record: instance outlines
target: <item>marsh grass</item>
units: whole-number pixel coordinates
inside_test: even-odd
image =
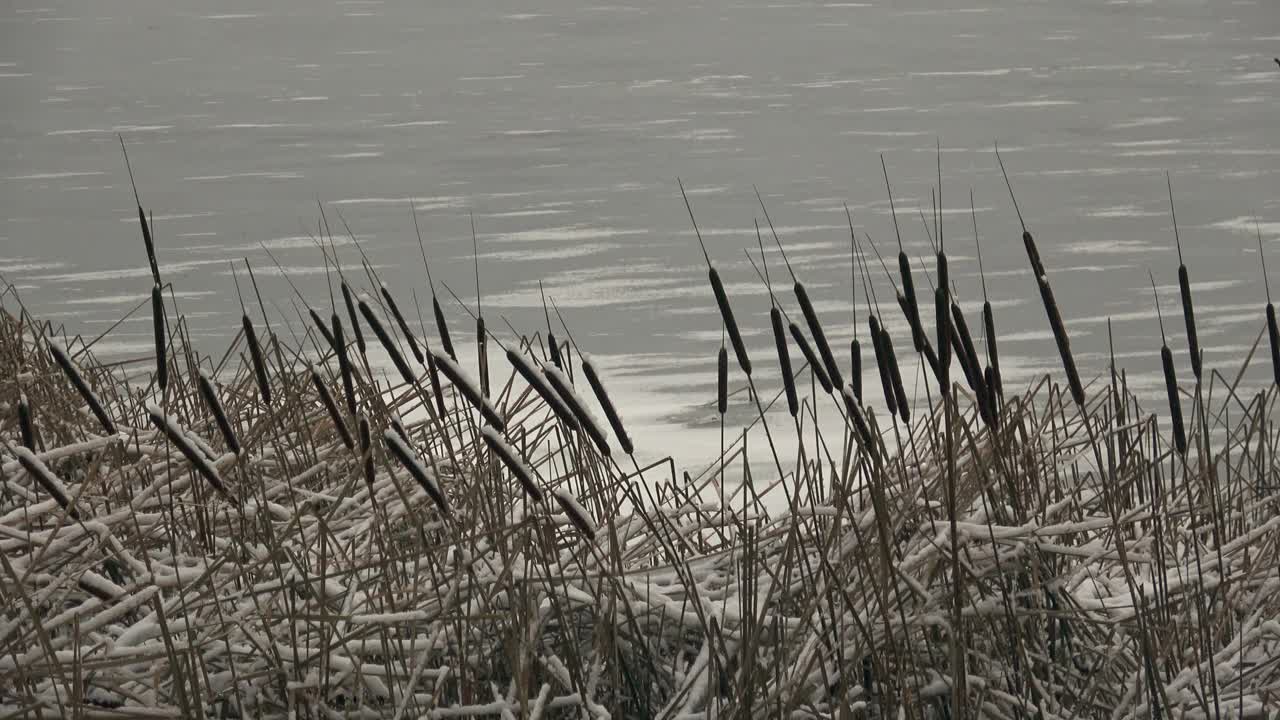
[[[1022,236],[1067,371],[1013,388],[1000,385],[994,324],[984,290],[985,368],[945,280],[938,220],[937,357],[918,315],[899,291],[915,349],[931,364],[944,392],[909,395],[865,266],[863,301],[885,401],[899,418],[880,417],[813,346],[771,291],[770,320],[781,369],[792,378],[785,324],[822,389],[786,382],[775,393],[754,378],[723,283],[708,260],[709,292],[726,330],[718,361],[717,404],[727,424],[731,347],[759,412],[744,428],[727,427],[719,458],[689,469],[627,432],[601,373],[563,323],[541,363],[537,338],[478,336],[504,350],[479,386],[455,361],[443,309],[430,288],[440,347],[397,357],[399,343],[417,342],[389,290],[373,277],[358,308],[399,372],[354,367],[337,304],[357,323],[353,284],[331,300],[332,321],[299,311],[292,346],[270,330],[262,347],[245,310],[241,333],[219,359],[192,348],[177,303],[169,303],[164,351],[151,358],[103,364],[88,344],[34,318],[11,284],[0,291],[0,568],[7,611],[0,627],[0,713],[7,717],[594,717],[907,717],[1260,717],[1280,707],[1280,488],[1274,481],[1276,387],[1247,396],[1240,382],[1255,352],[1231,368],[1206,367],[1192,390],[1178,384],[1167,342],[1161,346],[1174,432],[1130,390],[1123,367],[1084,391],[1035,241]],[[784,398],[798,434],[795,447],[777,447],[767,427]],[[969,390],[946,375],[952,350],[966,367]],[[595,399],[623,453],[613,453],[590,400]],[[1278,345],[1270,297],[1258,325]],[[836,423],[817,423],[816,405],[831,402],[840,416]],[[754,428],[762,428],[773,469],[751,462],[763,451]],[[592,393],[573,384],[574,352]],[[823,328],[796,298],[815,339]],[[170,369],[165,387],[150,380],[160,365]]]

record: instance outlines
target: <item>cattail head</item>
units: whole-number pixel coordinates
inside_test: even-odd
[[[373,457],[369,422],[366,417],[360,416],[359,424],[360,449],[364,475],[372,498],[374,494],[375,469]]]
[[[478,367],[482,393],[485,398],[490,398],[490,383],[487,350],[487,336],[485,328],[485,324],[483,316],[477,316],[476,321],[476,339],[478,351]]]
[[[332,326],[333,346],[339,362],[339,367],[349,416],[353,418],[357,415],[356,401],[353,377],[353,370],[347,350],[340,317],[336,311],[331,316]]]
[[[1068,381],[1071,394],[1077,405],[1083,408],[1085,404],[1085,398],[1083,389],[1070,347],[1069,339],[1051,288],[1045,275],[1041,275],[1037,278],[1043,303],[1047,313]]]
[[[53,472],[27,447],[15,447],[13,450],[23,470],[45,490],[69,516],[75,519],[79,519],[80,515],[71,503],[61,482]]]
[[[944,394],[948,392],[950,383],[949,374],[951,358],[951,342],[952,324],[950,316],[950,306],[947,288],[943,285],[939,285],[935,290],[935,320],[937,328],[937,346],[936,350],[938,362],[937,371],[940,390]]]
[[[24,393],[20,393],[18,403],[18,416],[22,445],[30,450],[35,451],[36,447],[34,427],[30,405],[27,397]]]
[[[359,353],[364,358],[367,354],[367,350],[354,303],[353,295],[344,279],[340,284],[341,293],[348,313],[352,334],[356,342]]]
[[[1180,400],[1172,354],[1166,343],[1162,344],[1161,357],[1173,431],[1175,447],[1179,454],[1185,456],[1187,451],[1187,442],[1181,409]]]
[[[516,451],[494,428],[487,426],[482,428],[481,433],[485,442],[520,483],[525,493],[535,502],[541,502],[544,496],[535,479],[532,472],[525,464]]]
[[[582,369],[594,393],[612,428],[620,446],[626,454],[631,455],[634,451],[632,440],[626,431],[619,413],[615,405],[612,401],[596,369],[593,361],[589,356],[581,355],[581,361]]]
[[[874,452],[875,448],[874,440],[867,417],[860,403],[854,395],[850,386],[846,385],[842,388],[841,395],[845,403],[848,415],[853,424],[855,432],[860,443],[866,452]]]
[[[995,383],[993,390],[997,398],[1002,397],[1003,393],[1000,381],[1000,370],[997,343],[997,337],[991,305],[989,301],[984,301],[983,312],[984,335],[986,344],[989,368],[986,374],[991,378],[987,380],[988,384]]]
[[[354,442],[333,398],[324,380],[314,366],[308,363],[308,369],[311,377],[312,383],[345,447],[349,450],[354,448]]]
[[[821,362],[808,342],[802,331],[796,323],[790,322],[789,329],[792,337],[801,351],[812,372],[825,392],[829,394],[833,392],[834,387]]]
[[[986,396],[983,366],[977,355],[975,346],[962,311],[957,303],[952,302],[951,306],[953,325],[953,335],[959,342],[959,348],[957,354],[962,356],[962,364],[970,389],[974,392],[976,397],[980,399]]]
[[[180,427],[175,420],[167,416],[161,408],[153,403],[147,403],[147,410],[152,422],[187,459],[195,470],[221,495],[230,502],[235,502],[217,470],[213,466],[204,452],[200,450],[189,431]]]
[[[886,357],[888,370],[898,413],[904,423],[910,423],[910,410],[895,351],[888,331],[882,327],[882,341]]]
[[[47,345],[52,356],[61,369],[86,403],[107,434],[112,435],[118,434],[116,427],[97,397],[88,386],[64,349],[54,341],[48,341]]]
[[[550,385],[560,396],[566,405],[577,419],[579,425],[591,439],[603,457],[610,457],[611,453],[605,434],[593,415],[587,410],[586,406],[576,392],[569,378],[551,363],[544,363],[542,367],[543,374]]]
[[[452,359],[433,352],[437,367],[463,395],[481,414],[486,422],[501,431],[505,429],[505,422],[495,409],[479,390]]]
[[[1197,382],[1201,381],[1202,371],[1201,361],[1202,357],[1198,337],[1188,272],[1184,264],[1180,264],[1178,274],[1184,319],[1192,370]]]
[[[217,394],[211,377],[202,369],[198,375],[197,381],[200,393],[208,409],[213,415],[217,426],[227,448],[237,455],[241,453],[241,446],[224,408]]]
[[[860,343],[855,337],[851,342],[850,346],[851,360],[851,380],[850,385],[857,399],[861,402],[862,396],[862,357]]]
[[[794,285],[794,291],[803,314],[828,376],[834,386],[843,386],[844,382],[838,365],[831,350],[820,321],[804,287],[803,283],[797,280]]]
[[[441,344],[448,357],[456,362],[456,354],[451,339],[446,319],[437,297],[433,293],[432,302],[434,315]]]
[[[868,323],[883,394],[887,408],[891,416],[897,415],[897,398],[894,392],[892,381],[892,372],[889,366],[889,360],[880,323],[874,313],[868,313]]]
[[[405,383],[412,386],[416,380],[415,375],[406,362],[395,343],[370,306],[368,296],[362,296],[358,303],[360,311],[396,367]]]
[[[780,310],[775,306],[771,307],[770,317],[780,369],[790,415],[794,418],[798,415],[798,398],[794,380],[786,337]]]
[[[547,339],[547,343],[550,359],[557,368],[563,369],[563,363],[558,343],[553,332],[548,331]]]
[[[1280,330],[1278,330],[1275,309],[1273,303],[1268,303],[1266,309],[1267,326],[1272,359],[1274,383],[1280,387]]]
[[[327,325],[317,312],[313,308],[308,308],[309,315],[312,322],[326,342],[328,346],[332,348],[334,344],[334,340],[331,331]]]
[[[532,364],[524,356],[512,349],[508,349],[506,353],[507,360],[522,378],[543,400],[552,410],[559,419],[571,430],[576,432],[579,428],[577,420],[571,411],[561,398]]]
[[[167,339],[164,307],[162,291],[160,284],[155,284],[152,289],[151,298],[153,317],[153,329],[155,346],[157,381],[162,393],[167,389],[168,381],[168,369],[166,343]]]
[[[434,474],[427,471],[406,443],[393,431],[393,430],[387,429],[383,434],[384,443],[391,454],[411,475],[437,507],[441,514],[449,516],[451,511],[447,498],[437,483]]]
[[[386,285],[384,283],[380,289],[381,294],[407,343],[416,361],[421,365],[424,361],[424,357],[418,342]]]
[[[259,344],[253,324],[247,313],[242,315],[242,325],[246,341],[248,345],[257,383],[263,403],[268,406],[271,404],[271,390],[265,357]]]
[[[555,489],[551,492],[563,511],[578,531],[588,540],[594,540],[596,532],[595,526],[590,517],[574,496],[564,489]]]
[[[921,352],[924,337],[919,316],[918,303],[908,257],[904,251],[900,251],[898,257],[899,269],[902,282],[902,290],[899,294],[899,302],[908,321],[912,335],[913,348],[917,353]]]
[[[1026,252],[1034,273],[1038,277],[1045,275],[1045,270],[1040,257],[1036,243],[1030,232],[1023,229],[1022,238]]]
[[[750,376],[752,368],[747,352],[726,293],[718,273],[714,267],[711,267],[708,274],[722,319],[735,353],[738,363],[744,374]]]

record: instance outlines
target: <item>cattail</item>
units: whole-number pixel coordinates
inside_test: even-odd
[[[563,423],[573,431],[577,431],[579,426],[575,417],[572,412],[560,397],[531,363],[522,355],[511,349],[507,349],[506,356],[508,361],[527,383],[543,400]]]
[[[186,458],[197,471],[217,492],[230,502],[235,503],[218,472],[203,452],[198,449],[192,437],[188,436],[189,432],[177,425],[176,421],[166,416],[161,408],[153,403],[147,403],[147,410],[153,423]]]
[[[948,273],[948,263],[946,253],[940,250],[936,256],[937,278],[937,287],[950,289]]]
[[[359,353],[363,357],[367,357],[367,349],[360,325],[355,306],[350,289],[345,280],[340,283],[340,287],[343,298],[349,317],[352,333],[356,342]]]
[[[268,377],[266,362],[260,346],[252,323],[247,313],[242,315],[242,325],[249,348],[253,367],[263,403],[269,406],[271,402],[271,390]]]
[[[983,372],[983,366],[976,353],[976,349],[961,309],[954,301],[951,305],[953,324],[953,335],[959,339],[960,346],[957,354],[963,354],[963,364],[970,389],[975,393],[976,397],[981,398],[985,396],[985,380]]]
[[[13,450],[21,466],[55,501],[71,517],[78,520],[80,516],[78,512],[71,503],[61,482],[53,472],[27,447],[17,447]]]
[[[1046,275],[1036,244],[1030,232],[1024,229],[1022,236],[1024,246],[1034,273],[1038,277]]]
[[[383,438],[385,444],[389,451],[423,489],[444,516],[451,515],[450,507],[447,499],[436,482],[433,475],[419,462],[407,444],[393,431],[389,429],[384,431]]]
[[[860,343],[855,337],[851,342],[850,348],[851,356],[851,386],[856,396],[860,402],[862,398],[862,359]]]
[[[486,398],[490,397],[490,383],[487,350],[487,337],[485,329],[485,323],[482,316],[476,317],[476,326],[479,370],[482,394]]]
[[[1278,331],[1275,311],[1273,303],[1268,302],[1266,310],[1266,315],[1273,367],[1273,374],[1276,385],[1280,387],[1280,331]]]
[[[1043,274],[1037,278],[1041,295],[1064,367],[1073,399],[1080,407],[1084,407],[1085,399],[1083,390],[1070,348],[1069,341],[1056,301],[1047,279]]]
[[[434,355],[428,348],[426,355],[428,374],[433,392],[437,405],[438,415],[442,422],[446,416],[446,410],[443,391],[439,378],[439,374]]]
[[[225,409],[217,395],[211,379],[204,370],[199,370],[197,381],[200,393],[206,405],[213,416],[226,445],[234,454],[239,455],[241,451],[241,446],[230,422],[226,414]]]
[[[908,257],[905,252],[900,250],[898,257],[899,267],[903,288],[899,295],[899,303],[907,317],[912,334],[913,348],[917,353],[921,352],[925,340],[919,315],[918,304]]]
[[[314,309],[308,307],[308,313],[313,323],[329,346],[333,348],[334,342],[334,338],[329,328],[323,320]]]
[[[448,357],[456,362],[456,356],[445,317],[437,298],[433,293],[432,302],[435,319],[442,346]]]
[[[816,312],[811,303],[803,284],[797,280],[794,285],[794,291],[813,338],[833,386],[843,386],[844,382],[838,365],[831,350]]]
[[[580,533],[588,540],[595,540],[595,528],[584,508],[578,502],[568,491],[561,489],[554,489],[552,494],[565,514]]]
[[[367,295],[360,298],[358,302],[359,308],[366,321],[390,357],[406,384],[412,385],[416,382],[416,377],[403,357],[395,343],[369,305]]]
[[[338,358],[340,373],[342,379],[345,397],[349,416],[353,418],[357,415],[352,366],[348,355],[340,317],[336,311],[332,314],[331,320],[332,324],[333,346]]]
[[[161,288],[160,284],[155,284],[152,289],[151,298],[157,374],[157,381],[162,393],[167,389],[168,379],[168,373],[166,343],[165,315]]]
[[[433,352],[437,367],[463,395],[481,414],[485,421],[499,430],[505,430],[505,423],[494,407],[482,395],[479,390],[452,359]]]
[[[864,411],[856,396],[852,393],[852,386],[845,385],[842,389],[841,395],[844,400],[849,417],[853,422],[855,430],[863,447],[869,452],[874,449],[874,443],[869,424]]]
[[[1201,354],[1199,345],[1190,285],[1188,273],[1185,265],[1179,265],[1178,275],[1181,294],[1182,306],[1191,360],[1191,367],[1198,383],[1201,379],[1202,370],[1201,361]]]
[[[991,305],[989,301],[984,301],[983,312],[984,335],[986,343],[989,367],[987,371],[987,385],[994,383],[993,391],[997,399],[1003,396],[997,345],[997,338]]]
[[[726,415],[728,399],[728,360],[726,348],[722,345],[719,350],[718,354],[717,371],[717,404],[718,412],[721,416]]]
[[[935,290],[935,319],[937,326],[937,364],[935,369],[941,392],[945,394],[949,392],[950,384],[949,373],[951,357],[951,336],[952,332],[947,289],[945,285],[939,285]]]
[[[873,344],[873,348],[886,405],[890,415],[897,415],[897,399],[893,389],[891,373],[888,364],[887,350],[884,343],[885,337],[882,333],[880,324],[876,316],[872,313],[868,313],[868,322]]]
[[[986,396],[988,405],[989,421],[992,427],[999,428],[1000,414],[1001,404],[1000,395],[997,389],[999,385],[998,380],[998,374],[994,366],[988,366],[985,371],[985,378]]]
[[[745,375],[750,376],[752,367],[743,341],[718,272],[713,267],[709,269],[709,277],[724,324],[727,331],[739,365]]]
[[[811,370],[826,393],[830,394],[833,390],[833,386],[822,365],[799,327],[793,322],[789,324],[790,332]]]
[[[794,418],[798,415],[798,400],[787,343],[780,310],[774,305],[769,313],[785,392],[790,415]]]
[[[886,356],[891,384],[898,412],[904,423],[910,423],[910,411],[900,371],[891,337],[888,332],[882,326],[882,341]]]
[[[401,418],[398,414],[393,412],[389,420],[389,426],[407,443],[411,442],[408,431]]]
[[[30,405],[27,397],[24,393],[20,393],[18,404],[18,418],[21,438],[23,446],[33,451],[36,451],[36,445],[34,427]]]
[[[355,447],[349,431],[325,382],[315,367],[308,363],[308,367],[313,384],[335,427],[345,447],[350,450]]]
[[[550,357],[555,366],[563,370],[563,361],[561,355],[559,346],[553,332],[548,331],[547,341]]]
[[[153,283],[157,285],[161,283],[156,254],[150,227],[145,216],[142,206],[138,203],[137,207],[138,215],[144,240],[144,244],[153,278]]]
[[[1169,405],[1174,438],[1175,447],[1180,455],[1185,455],[1187,451],[1187,443],[1184,426],[1184,420],[1182,416],[1180,400],[1172,354],[1166,343],[1161,346],[1161,358]]]
[[[86,403],[107,434],[112,435],[118,434],[116,427],[98,399],[88,386],[73,364],[63,348],[49,340],[47,344],[51,354],[64,373]]]
[[[481,431],[484,440],[489,447],[517,479],[525,492],[535,503],[541,502],[544,496],[533,476],[532,472],[520,458],[514,448],[494,429],[486,426]]]
[[[606,436],[596,420],[587,410],[585,405],[577,394],[569,378],[551,363],[544,363],[542,367],[543,374],[551,386],[560,396],[577,419],[578,423],[595,444],[602,456],[608,457],[611,455]]]
[[[581,359],[582,370],[592,388],[598,402],[605,414],[624,453],[631,455],[634,451],[633,444],[623,425],[620,415],[605,388],[592,360],[589,356],[583,355]]]
[[[363,469],[367,485],[369,486],[370,496],[374,496],[375,469],[372,452],[370,429],[369,423],[366,417],[360,416],[359,423],[360,451],[363,461]]]
[[[415,359],[420,364],[424,363],[424,357],[421,349],[416,339],[397,305],[385,284],[380,287],[381,294],[388,306],[402,334],[409,345]]]

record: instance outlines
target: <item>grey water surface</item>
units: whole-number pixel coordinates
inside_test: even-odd
[[[681,451],[703,458],[719,436],[713,402],[720,321],[676,180],[683,179],[709,251],[723,276],[754,355],[762,395],[779,389],[767,316],[769,297],[742,250],[756,247],[757,188],[844,361],[854,329],[847,203],[857,232],[891,255],[896,243],[878,154],[888,162],[905,247],[916,259],[921,299],[933,273],[931,199],[941,142],[942,231],[957,291],[976,331],[982,294],[970,212],[971,189],[1008,386],[1062,370],[1022,247],[1018,222],[991,148],[999,141],[1024,216],[1037,237],[1082,369],[1090,378],[1107,369],[1107,318],[1114,319],[1115,352],[1134,387],[1159,388],[1159,334],[1146,270],[1154,271],[1180,373],[1190,375],[1177,301],[1174,238],[1164,174],[1171,172],[1184,253],[1194,284],[1206,364],[1232,378],[1263,327],[1264,295],[1253,220],[1280,269],[1280,28],[1280,2],[1027,2],[1014,0],[817,2],[421,2],[369,0],[247,2],[14,0],[0,5],[0,272],[39,316],[86,335],[99,333],[147,297],[150,281],[117,134],[126,140],[144,206],[153,212],[162,268],[197,339],[215,353],[237,332],[239,311],[228,261],[252,261],[277,332],[300,329],[292,290],[260,246],[267,246],[311,304],[327,312],[330,297],[321,254],[313,244],[323,203],[349,277],[368,287],[342,218],[402,306],[430,297],[409,208],[415,204],[441,297],[459,336],[472,337],[468,319],[443,285],[475,305],[470,213],[477,227],[483,308],[490,328],[510,339],[502,317],[526,334],[546,329],[538,282],[554,298],[579,347],[597,356],[646,457]],[[103,357],[147,356],[151,318],[144,307],[97,347]],[[889,283],[872,254],[869,269],[902,357],[910,343]],[[781,258],[768,244],[770,276],[786,309],[799,317]],[[755,406],[736,403],[735,423],[749,421]],[[859,288],[857,318],[865,334],[866,299]]]

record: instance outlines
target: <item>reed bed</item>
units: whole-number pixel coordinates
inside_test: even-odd
[[[602,370],[569,341],[501,340],[477,321],[479,341],[498,343],[508,364],[463,368],[449,339],[447,315],[430,288],[439,349],[413,331],[388,287],[339,278],[350,334],[336,306],[294,326],[296,347],[242,316],[243,330],[222,358],[198,353],[176,308],[163,302],[153,238],[145,236],[154,282],[156,356],[105,364],[85,341],[37,319],[9,286],[0,313],[0,598],[0,715],[10,717],[149,718],[208,717],[319,718],[612,717],[958,718],[1274,717],[1280,708],[1280,485],[1274,478],[1276,388],[1249,395],[1215,368],[1180,386],[1167,344],[1160,348],[1176,423],[1172,436],[1113,368],[1110,378],[1083,384],[1071,356],[1066,324],[1029,231],[1022,236],[1068,375],[1041,378],[1018,391],[999,382],[995,337],[986,337],[986,368],[948,283],[941,249],[935,301],[937,391],[908,398],[894,344],[877,306],[864,308],[889,416],[863,404],[857,346],[853,384],[845,383],[802,282],[793,275],[796,299],[816,352],[773,294],[769,320],[786,382],[774,396],[758,391],[730,298],[708,255],[708,282],[729,342],[718,350],[717,399],[722,423],[730,390],[730,346],[759,410],[751,425],[792,421],[814,441],[770,450],[774,464],[761,476],[741,437],[704,469],[678,473],[674,457],[642,467],[635,456],[659,456],[627,431]],[[917,354],[930,347],[905,252],[899,252],[900,300]],[[369,327],[394,364],[395,380],[371,373],[360,325]],[[803,426],[814,404],[831,401],[844,420],[836,426]],[[965,385],[949,381],[952,349],[967,373]],[[995,328],[984,285],[983,334]],[[1269,302],[1257,320],[1275,337]],[[823,391],[805,395],[807,369]],[[793,368],[785,324],[800,350]],[[767,412],[786,392],[787,412]]]

